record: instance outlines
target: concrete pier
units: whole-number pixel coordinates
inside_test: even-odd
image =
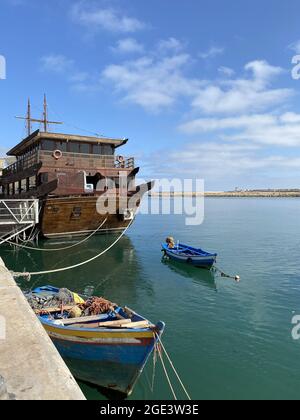
[[[73,377],[37,318],[31,309],[23,294],[0,258],[0,400],[85,400],[84,396]]]

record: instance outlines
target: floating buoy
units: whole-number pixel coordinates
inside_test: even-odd
[[[214,266],[213,269],[214,271],[219,273],[221,276],[221,277],[230,279],[235,280],[239,284],[241,279],[239,275],[233,276],[227,274],[221,270],[216,266]]]

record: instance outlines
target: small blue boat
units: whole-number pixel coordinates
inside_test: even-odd
[[[178,262],[187,263],[196,267],[211,269],[215,263],[217,258],[217,254],[213,254],[206,252],[201,249],[197,249],[183,244],[179,244],[170,249],[168,242],[167,243],[162,244],[163,251],[167,257]]]
[[[165,330],[165,325],[162,321],[154,325],[145,318],[126,307],[122,308],[117,306],[98,316],[90,316],[71,319],[67,305],[62,314],[62,309],[35,310],[44,328],[50,337],[73,374],[78,379],[112,391],[117,391],[126,397],[131,394],[156,344]],[[34,289],[30,295],[39,298],[51,297],[58,294],[60,290],[50,286]]]

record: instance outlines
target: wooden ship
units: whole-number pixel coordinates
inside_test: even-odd
[[[139,171],[133,157],[126,158],[119,151],[122,146],[126,145],[129,139],[120,139],[55,133],[48,130],[49,124],[63,124],[48,120],[47,100],[45,96],[43,119],[35,119],[31,117],[30,100],[26,117],[18,117],[26,120],[27,130],[27,137],[8,152],[6,156],[15,158],[15,162],[3,169],[0,178],[0,200],[14,200],[37,199],[39,203],[38,231],[46,238],[61,238],[86,235],[96,233],[122,232],[132,222],[139,207],[144,194],[152,189],[153,183],[136,186],[135,179]],[[43,123],[43,130],[31,131],[32,123]]]

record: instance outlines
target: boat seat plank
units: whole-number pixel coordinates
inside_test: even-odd
[[[123,319],[123,320],[112,321],[93,323],[77,323],[70,325],[71,327],[82,328],[91,328],[91,329],[103,327],[122,327],[123,329],[124,325],[126,325],[131,323],[131,320],[127,320]]]
[[[89,316],[76,318],[72,318],[63,320],[64,324],[64,325],[68,325],[82,323],[86,323],[96,321],[101,321],[101,315],[96,315],[98,316]]]

